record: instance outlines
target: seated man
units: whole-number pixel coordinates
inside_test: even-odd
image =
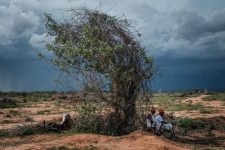
[[[156,127],[159,135],[161,135],[163,133],[164,129],[172,132],[173,134],[173,129],[172,124],[165,122],[163,118],[164,114],[164,110],[162,109],[161,109],[160,108],[159,113],[156,117],[155,119],[156,121]]]
[[[150,129],[155,129],[156,125],[155,114],[155,108],[153,107],[151,107],[149,114],[148,112],[146,116],[147,128]]]

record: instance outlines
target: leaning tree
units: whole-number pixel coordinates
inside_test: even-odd
[[[120,114],[123,113],[123,127],[133,126],[135,122],[136,106],[136,101],[139,94],[147,90],[153,75],[153,61],[152,57],[147,56],[144,48],[143,48],[138,40],[140,35],[132,26],[128,20],[120,17],[111,16],[96,10],[83,9],[72,9],[71,11],[72,17],[62,22],[57,21],[50,15],[46,14],[47,23],[46,21],[47,35],[55,38],[53,41],[48,43],[47,46],[48,50],[52,53],[51,56],[50,61],[72,78],[76,79],[82,83],[82,88],[88,89],[91,93],[103,100],[113,108],[116,114]],[[118,120],[119,123],[122,120]]]

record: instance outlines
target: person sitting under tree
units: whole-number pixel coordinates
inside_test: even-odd
[[[154,134],[155,132],[156,127],[155,112],[155,108],[153,107],[151,107],[150,112],[148,112],[146,116],[147,128],[148,131],[153,131]]]
[[[164,111],[161,107],[161,109],[159,109],[159,114],[155,117],[156,123],[157,134],[160,135],[162,135],[163,131],[166,130],[171,131],[174,135],[174,132],[172,124],[168,123],[164,120]]]

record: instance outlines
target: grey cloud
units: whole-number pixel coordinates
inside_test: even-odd
[[[174,57],[205,57],[206,59],[210,57],[216,57],[225,56],[225,42],[221,42],[225,40],[225,20],[221,18],[225,17],[224,11],[218,12],[211,17],[206,18],[202,16],[196,12],[184,11],[174,11],[166,13],[159,13],[143,27],[141,31],[144,33],[144,42],[148,48],[151,48],[151,53],[156,56],[166,55],[167,53],[173,54]]]
[[[19,7],[15,4],[13,3],[8,6],[3,5],[1,6],[0,7],[0,23],[1,21],[0,28],[0,44],[3,45],[7,45],[12,44],[18,42],[18,39],[21,38],[29,36],[34,32],[35,32],[40,23],[39,17],[37,16],[32,12],[25,12]]]
[[[36,52],[47,52],[42,43],[45,32],[45,27],[44,12],[53,14],[57,20],[62,20],[68,15],[63,12],[63,10],[75,7],[85,6],[91,8],[99,8],[103,11],[111,15],[122,16],[124,15],[133,22],[136,28],[140,31],[143,36],[141,39],[142,44],[146,47],[148,53],[154,56],[161,72],[165,74],[165,78],[159,83],[163,86],[168,83],[169,87],[176,80],[182,81],[188,80],[182,84],[188,84],[196,80],[196,84],[188,85],[188,87],[192,87],[201,84],[205,86],[217,86],[224,87],[225,80],[218,81],[222,79],[225,73],[224,67],[225,49],[225,19],[224,0],[175,0],[171,1],[165,0],[111,0],[107,1],[95,0],[12,0],[0,0],[0,64],[0,89],[22,89],[41,89],[45,86],[46,88],[50,87],[49,81],[52,75],[37,61]],[[213,85],[213,82],[207,83],[211,78],[218,78]],[[207,78],[201,79],[204,74],[210,75]],[[36,83],[43,80],[46,84],[42,83]],[[28,81],[26,75],[30,76]],[[202,83],[198,82],[200,78]],[[214,6],[212,3],[216,3]]]

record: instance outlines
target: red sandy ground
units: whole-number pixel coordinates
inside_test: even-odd
[[[70,148],[75,147],[95,146],[100,149],[104,149],[129,150],[181,150],[192,149],[194,145],[185,144],[181,144],[167,140],[162,137],[155,136],[145,132],[139,132],[137,131],[125,136],[116,137],[101,135],[90,134],[64,135],[49,134],[43,135],[35,135],[22,137],[4,138],[0,138],[0,150],[41,150],[52,147],[65,146]],[[64,109],[60,110],[60,111],[51,104],[51,102],[45,102],[45,103],[34,106],[31,108],[16,108],[12,110],[20,111],[25,114],[32,116],[35,123],[45,120],[59,119],[61,116]],[[212,114],[205,114],[204,117],[210,117],[223,115],[225,114],[225,110],[220,101],[212,101],[208,102],[201,99],[207,95],[203,95],[193,98],[189,98],[181,101],[184,103],[191,102],[192,104],[199,103],[206,106],[212,106],[220,111]],[[175,117],[176,116],[198,117],[202,115],[197,111],[182,111],[175,113]],[[7,124],[1,123],[1,121],[4,117],[0,115],[0,128],[13,128],[17,125],[23,125],[24,120],[18,119],[15,123]],[[52,112],[58,112],[58,114],[47,114],[37,115],[37,112],[44,109],[48,109]],[[1,110],[1,112],[8,113],[6,112],[10,110]]]
[[[166,140],[161,137],[150,135],[147,133],[134,132],[130,134],[129,135],[117,137],[100,135],[90,134],[67,135],[45,135],[27,136],[23,138],[9,138],[1,140],[0,143],[6,142],[17,143],[18,141],[22,143],[26,143],[27,142],[29,144],[21,144],[14,146],[8,146],[1,149],[8,150],[41,150],[52,147],[56,146],[77,147],[81,147],[90,146],[90,145],[98,147],[100,149],[106,149],[113,150],[111,149],[122,150],[150,150],[148,149],[157,150],[186,150],[190,149],[187,145],[183,145],[173,142]]]

